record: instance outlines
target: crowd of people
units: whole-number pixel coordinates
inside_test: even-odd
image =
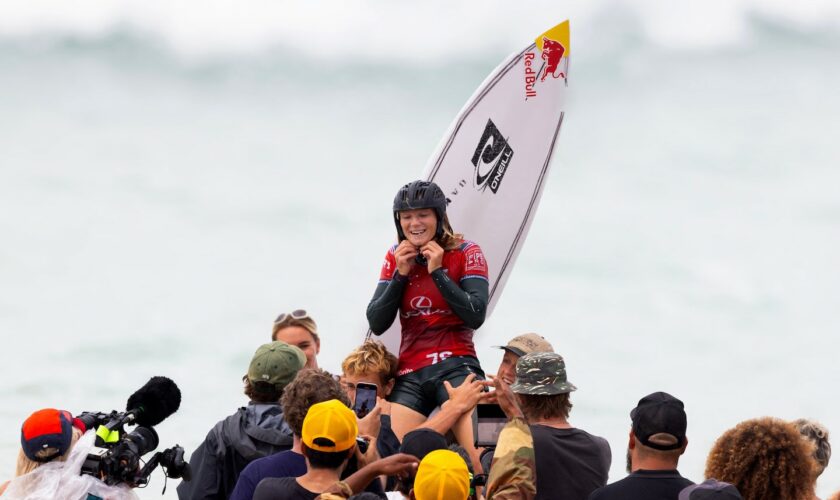
[[[817,422],[802,420],[792,422],[766,417],[742,422],[722,435],[708,454],[704,481],[696,483],[678,472],[679,460],[688,447],[687,413],[681,399],[661,391],[643,396],[629,412],[629,431],[626,446],[627,476],[607,485],[613,450],[607,440],[570,424],[572,393],[578,389],[567,376],[565,360],[544,337],[534,333],[519,334],[503,346],[503,359],[495,375],[486,376],[473,343],[473,332],[484,322],[489,296],[487,263],[479,245],[454,232],[446,215],[447,198],[437,185],[419,180],[400,188],[392,206],[398,241],[387,252],[367,314],[372,334],[383,334],[399,316],[402,340],[398,354],[390,353],[382,343],[369,338],[345,357],[340,373],[332,374],[318,367],[321,337],[314,319],[302,308],[276,317],[269,342],[257,348],[242,379],[248,404],[218,421],[189,457],[192,479],[177,486],[179,499],[304,499],[377,498],[425,500],[516,499],[605,500],[619,499],[672,500],[727,499],[764,500],[815,500],[815,484],[831,456],[828,431]],[[46,409],[34,413],[23,423],[16,478],[0,488],[3,497],[28,498],[39,470],[60,468],[80,442],[85,428],[67,411]],[[494,405],[504,416],[491,444],[478,437],[482,424],[476,421],[478,405]]]
[[[317,348],[309,358],[298,346],[277,340],[258,347],[243,379],[248,404],[218,422],[191,456],[192,480],[178,485],[179,499],[307,499],[368,498],[462,500],[475,498],[516,499],[777,499],[815,500],[815,482],[832,455],[826,428],[808,419],[792,422],[766,417],[743,422],[722,434],[708,454],[704,482],[697,484],[678,473],[678,462],[688,446],[687,417],[682,400],[661,391],[642,397],[631,411],[627,445],[627,477],[607,485],[612,453],[607,440],[570,425],[571,393],[577,389],[567,376],[564,360],[542,336],[532,333],[516,336],[503,346],[504,356],[495,376],[483,381],[473,373],[457,386],[445,383],[447,397],[438,411],[399,439],[392,428],[393,406],[387,399],[396,381],[398,360],[381,343],[369,339],[345,357],[340,375],[317,368]],[[82,433],[70,412],[44,408],[32,414],[23,424],[16,476],[31,474],[45,463],[65,460]],[[497,403],[509,418],[494,449],[485,450],[477,463],[459,446],[452,430],[459,421],[471,426],[476,404]],[[307,337],[298,337],[296,343],[316,347],[318,335],[315,322],[301,310],[282,319],[273,336],[283,338],[282,326],[307,328]],[[353,410],[356,385],[363,383],[377,386],[377,406],[361,419]],[[13,480],[6,497],[18,498]]]

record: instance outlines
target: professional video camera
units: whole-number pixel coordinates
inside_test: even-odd
[[[160,441],[154,427],[179,409],[181,397],[180,391],[173,381],[165,377],[156,376],[128,398],[125,412],[85,412],[78,416],[87,429],[96,429],[95,447],[89,452],[81,470],[81,474],[94,476],[109,485],[124,483],[134,487],[141,487],[146,485],[152,472],[158,465],[162,466],[166,477],[175,479],[182,478],[189,482],[191,475],[189,464],[184,460],[184,449],[177,445],[156,453],[140,468],[141,456],[156,449]],[[125,425],[137,425],[130,433],[125,431]]]

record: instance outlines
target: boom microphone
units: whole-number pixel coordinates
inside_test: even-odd
[[[178,410],[181,400],[181,393],[178,387],[171,379],[161,376],[154,376],[147,383],[128,398],[126,407],[127,413],[133,416],[132,423],[146,427],[152,427],[160,423]]]

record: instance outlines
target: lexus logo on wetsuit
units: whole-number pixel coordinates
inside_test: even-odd
[[[484,191],[489,185],[491,192],[496,193],[510,163],[514,151],[509,145],[507,140],[489,118],[471,161],[475,168],[474,184],[477,189]]]
[[[423,315],[428,315],[430,309],[432,305],[431,299],[425,296],[417,296],[411,299],[410,304],[413,309]]]
[[[432,301],[429,297],[423,296],[416,296],[410,299],[409,305],[411,306],[412,310],[406,311],[402,313],[402,317],[407,318],[419,316],[428,316],[434,314],[451,314],[451,311],[444,309],[432,309]]]

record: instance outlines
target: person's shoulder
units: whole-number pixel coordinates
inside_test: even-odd
[[[274,477],[268,477],[259,481],[254,492],[254,499],[256,500],[260,494],[264,495],[285,492],[297,485],[296,478],[290,477],[284,477],[280,478]],[[268,496],[263,498],[269,498]]]
[[[465,252],[469,250],[477,251],[481,251],[480,247],[475,241],[463,239],[460,244],[457,248],[458,251]]]
[[[280,453],[263,457],[252,460],[243,468],[240,474],[240,478],[245,477],[253,481],[264,476],[263,471],[271,466],[271,459],[275,456]]]
[[[626,490],[628,486],[628,481],[631,476],[628,476],[612,483],[599,488],[593,491],[588,498],[588,500],[604,500],[621,499],[626,497]]]
[[[561,429],[543,425],[530,425],[531,433],[535,436],[535,443],[537,440],[536,436],[540,435],[547,436],[553,436],[561,438],[565,440],[572,440],[585,443],[590,444],[594,447],[605,450],[609,452],[610,450],[609,442],[604,438],[590,433],[580,428],[571,428]]]
[[[583,429],[575,428],[574,430],[581,436],[592,441],[593,442],[605,447],[609,448],[609,442],[604,438],[600,436],[591,433]]]

